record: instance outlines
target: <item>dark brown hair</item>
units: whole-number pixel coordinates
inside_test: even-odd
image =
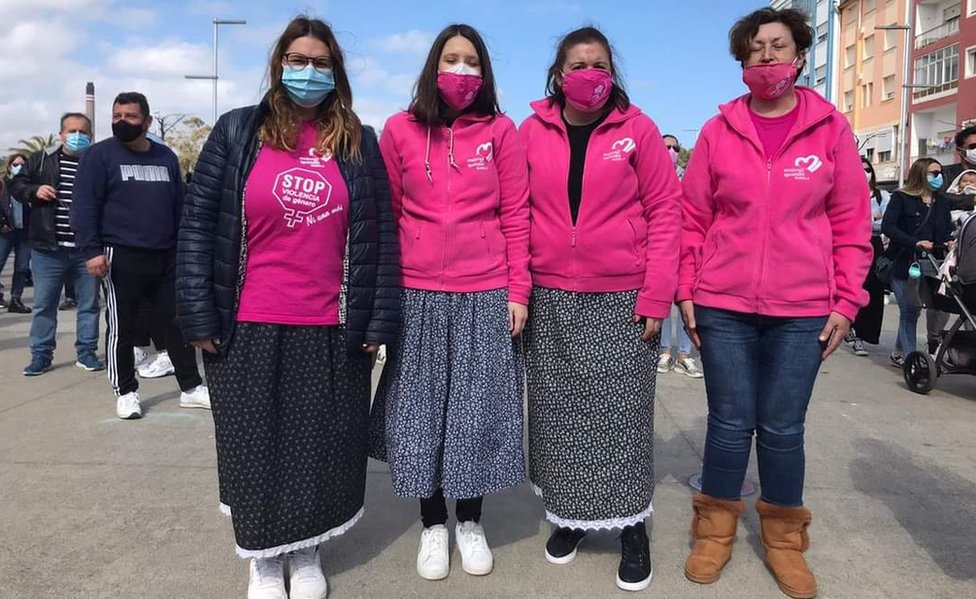
[[[482,86],[473,103],[462,112],[488,116],[500,113],[497,98],[497,93],[488,49],[479,33],[471,26],[464,24],[452,24],[442,30],[433,43],[416,85],[411,103],[408,110],[416,120],[428,125],[441,125],[455,112],[441,98],[437,85],[440,59],[447,42],[454,37],[460,36],[471,42],[477,54],[481,70]]]
[[[4,167],[4,172],[9,178],[11,166],[15,159],[20,158],[26,163],[28,156],[22,153],[17,152],[9,156],[6,161]]]
[[[598,29],[590,25],[571,32],[562,38],[558,46],[554,60],[548,71],[546,94],[551,104],[557,103],[561,106],[565,107],[565,97],[561,88],[558,83],[561,79],[563,66],[566,61],[568,53],[572,48],[580,44],[597,43],[603,46],[608,55],[613,83],[613,87],[607,103],[622,111],[627,110],[630,106],[630,100],[624,88],[622,76],[619,71],[614,60],[613,49],[607,37]]]
[[[862,155],[861,157],[862,166],[867,168],[870,172],[869,188],[873,194],[877,189],[876,173],[874,168],[868,157]]]
[[[269,90],[266,97],[269,113],[259,131],[261,141],[281,150],[293,151],[296,147],[299,127],[298,107],[292,102],[281,80],[284,56],[292,43],[297,39],[308,36],[316,38],[328,47],[332,62],[332,68],[336,89],[316,108],[315,125],[319,133],[317,147],[320,153],[332,152],[343,159],[360,160],[361,123],[358,117],[352,110],[352,93],[344,62],[344,57],[334,33],[324,21],[301,15],[291,21],[277,41],[271,53],[268,70]]]
[[[926,157],[917,159],[910,168],[906,182],[902,190],[905,193],[912,196],[922,196],[925,191],[933,192],[928,185],[927,177],[928,169],[933,163],[941,166],[941,163],[935,159]]]
[[[753,12],[737,21],[729,32],[729,50],[732,56],[744,66],[751,54],[751,45],[761,26],[770,23],[781,23],[790,30],[797,49],[797,54],[806,53],[812,45],[813,41],[814,31],[809,25],[808,18],[803,12],[795,9],[788,9],[778,10],[767,7]]]

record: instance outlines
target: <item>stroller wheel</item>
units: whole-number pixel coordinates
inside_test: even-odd
[[[927,394],[934,389],[938,377],[938,373],[935,362],[928,353],[915,351],[909,354],[905,359],[903,370],[904,379],[906,384],[911,391],[921,394]]]

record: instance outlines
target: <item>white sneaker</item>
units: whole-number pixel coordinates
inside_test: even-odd
[[[175,373],[175,369],[170,359],[167,351],[162,351],[157,354],[155,360],[138,368],[138,373],[140,377],[148,379],[160,378],[171,375]]]
[[[288,554],[288,561],[290,576],[289,599],[325,599],[328,591],[327,581],[322,570],[317,546],[293,552]]]
[[[181,392],[180,403],[180,408],[192,408],[211,409],[210,397],[208,387],[201,384],[189,392]]]
[[[675,370],[691,378],[698,379],[703,378],[703,374],[693,358],[689,357],[682,358],[679,358],[675,363]]]
[[[674,366],[674,361],[671,355],[667,353],[662,353],[659,358],[658,365],[657,369],[659,374],[665,374],[669,372]]]
[[[445,525],[436,525],[432,527],[423,529],[417,559],[417,570],[419,575],[426,580],[440,580],[446,578],[450,572],[449,543],[449,533]]]
[[[272,558],[252,559],[250,563],[250,577],[247,596],[248,599],[288,599],[284,583],[283,560],[281,556]]]
[[[134,346],[133,350],[134,356],[134,368],[138,369],[139,368],[147,363],[148,359],[148,354],[146,350],[142,347],[138,346]]]
[[[469,574],[479,576],[490,574],[493,568],[493,557],[485,536],[484,528],[479,524],[472,521],[458,523],[455,531],[457,544],[462,560],[462,569]]]
[[[124,420],[138,419],[142,417],[142,412],[140,402],[140,397],[138,392],[131,392],[118,397],[117,402],[117,417]]]

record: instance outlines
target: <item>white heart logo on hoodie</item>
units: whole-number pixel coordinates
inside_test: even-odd
[[[820,169],[823,165],[822,159],[815,155],[810,155],[808,156],[796,158],[794,164],[796,167],[804,169],[811,173],[813,173]]]
[[[480,145],[476,148],[476,154],[481,157],[486,161],[490,162],[493,157],[493,146],[492,142],[487,142]]]
[[[636,148],[636,144],[632,138],[626,137],[628,138],[623,138],[616,141],[611,145],[611,150],[620,150],[624,152],[624,153],[628,153],[632,151]]]

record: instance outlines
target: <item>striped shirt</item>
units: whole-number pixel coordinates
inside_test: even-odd
[[[71,156],[62,151],[59,155],[60,168],[59,179],[57,187],[57,198],[58,204],[56,212],[56,239],[59,247],[75,248],[75,236],[69,224],[69,218],[74,182],[79,160],[78,156]]]

